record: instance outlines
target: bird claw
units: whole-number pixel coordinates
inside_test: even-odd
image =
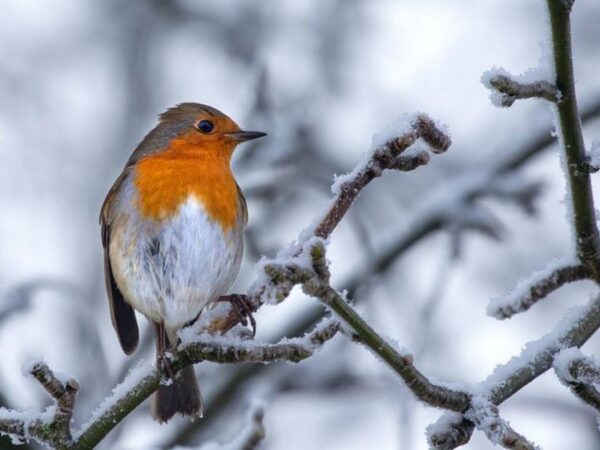
[[[160,371],[166,374],[169,379],[173,379],[175,376],[175,371],[172,364],[172,355],[165,352],[157,357],[157,365]]]
[[[229,302],[234,311],[238,316],[239,320],[244,326],[248,326],[248,322],[252,329],[252,337],[254,337],[256,333],[256,322],[253,316],[253,305],[250,300],[249,296],[242,294],[232,294],[230,295],[221,296],[218,300],[220,302]]]

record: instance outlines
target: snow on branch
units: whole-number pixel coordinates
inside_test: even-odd
[[[105,399],[82,429],[75,432],[71,429],[71,420],[74,404],[74,399],[78,386],[74,380],[62,381],[43,363],[34,363],[29,371],[56,401],[56,407],[52,409],[50,420],[47,412],[40,414],[29,414],[0,408],[0,433],[9,435],[16,441],[23,442],[32,438],[53,448],[74,450],[92,448],[130,412],[155,391],[166,375],[160,369],[146,365],[137,368]],[[333,319],[326,319],[310,333],[301,338],[289,339],[273,344],[204,335],[190,337],[192,333],[184,332],[182,337],[190,339],[182,343],[172,361],[172,370],[178,371],[191,364],[203,361],[210,361],[220,363],[239,363],[243,362],[266,363],[276,361],[299,362],[313,355],[320,346],[335,336],[340,329],[340,323]]]
[[[21,412],[0,408],[0,433],[10,436],[16,444],[25,442],[31,438],[57,449],[68,448],[72,443],[71,429],[70,424],[73,412],[75,396],[80,387],[75,379],[60,380],[43,361],[34,361],[27,364],[23,371],[32,375],[54,400],[55,404],[39,415],[27,412]]]
[[[574,347],[565,349],[558,353],[555,358],[553,366],[556,374],[562,383],[566,385],[571,391],[575,395],[583,401],[600,412],[600,392],[594,385],[600,384],[600,364],[592,357],[587,356],[578,349]]]
[[[526,74],[520,77],[516,77],[510,74],[506,70],[499,68],[495,68],[483,73],[481,80],[483,84],[492,91],[491,98],[493,105],[500,107],[510,107],[518,99],[541,98],[553,103],[558,103],[561,99],[561,94],[557,87],[553,84],[544,80],[532,80],[532,72]]]
[[[354,309],[343,296],[329,285],[329,271],[325,254],[325,247],[323,242],[316,237],[310,244],[310,248],[304,251],[310,255],[310,259],[295,256],[286,261],[277,261],[264,266],[264,270],[269,277],[271,284],[270,289],[283,290],[288,293],[294,285],[301,285],[305,293],[319,300],[332,311],[333,315],[342,321],[345,333],[351,336],[353,340],[366,346],[386,363],[403,379],[407,386],[418,399],[429,405],[460,412],[464,411],[469,407],[470,397],[468,393],[433,383],[413,365],[413,359],[410,354],[400,352],[376,332]]]
[[[570,2],[547,0],[547,5],[550,18],[552,46],[552,64],[555,69],[555,84],[561,87],[562,99],[555,106],[557,135],[559,139],[561,160],[567,183],[567,212],[573,232],[578,257],[589,270],[592,276],[596,281],[600,280],[600,235],[598,228],[588,163],[576,95],[570,29]]]
[[[544,269],[533,273],[527,278],[520,281],[512,292],[505,296],[500,298],[494,299],[489,303],[487,310],[488,315],[500,319],[504,319],[509,318],[516,314],[527,311],[528,309],[551,293],[565,284],[589,278],[590,274],[586,267],[580,264],[575,260],[569,258],[567,259],[560,259],[552,262]]]
[[[279,252],[279,256],[283,258],[300,253],[303,243],[315,236],[324,239],[328,238],[338,225],[362,190],[372,181],[382,175],[384,170],[410,171],[428,163],[430,159],[429,152],[439,154],[445,152],[451,144],[451,139],[444,130],[425,114],[418,114],[404,116],[381,132],[373,137],[373,144],[362,160],[350,173],[337,177],[332,187],[333,198],[329,207],[323,216],[301,234],[297,242]],[[223,305],[228,310],[202,319],[202,328],[212,334],[226,332],[238,324],[241,318],[232,308]],[[248,306],[254,311],[258,310],[264,302],[273,300],[264,296],[266,289],[264,276],[259,272],[259,277],[252,286],[246,299]],[[288,292],[281,291],[278,295],[279,302],[287,297]],[[426,149],[417,145],[422,141]]]
[[[473,397],[472,402],[472,407],[465,416],[473,422],[477,428],[485,434],[492,443],[496,444],[508,449],[523,450],[535,450],[540,448],[532,443],[512,428],[509,423],[500,417],[498,407],[492,403],[485,397]]]
[[[591,300],[588,304],[572,308],[551,332],[537,340],[527,343],[520,355],[514,357],[506,363],[498,366],[487,379],[472,388],[473,396],[488,398],[492,404],[499,405],[553,366],[555,356],[563,349],[573,347],[581,347],[600,327],[600,295]],[[433,448],[448,450],[467,443],[472,432],[474,425],[466,413],[462,415],[463,420],[457,421],[455,415],[445,418],[441,422],[444,426],[435,426],[435,438],[430,437],[431,442],[441,442],[440,446]]]
[[[426,143],[431,151],[436,154],[445,152],[451,144],[449,136],[428,117],[422,113],[415,116],[402,118],[395,124],[374,137],[373,147],[362,163],[356,166],[354,170],[345,175],[337,177],[332,188],[334,198],[332,206],[314,231],[314,235],[326,239],[333,231],[363,188],[367,186],[372,180],[380,176],[385,169],[405,171],[413,170],[429,162],[429,155],[423,149],[409,155],[403,155],[408,148],[420,138]]]

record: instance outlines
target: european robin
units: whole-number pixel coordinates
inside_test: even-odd
[[[132,154],[107,195],[100,214],[104,252],[105,277],[112,321],[122,348],[126,354],[131,354],[137,346],[139,335],[134,308],[154,324],[157,332],[157,364],[168,369],[167,351],[175,351],[178,343],[177,331],[196,319],[204,308],[225,294],[238,275],[243,249],[243,229],[247,222],[246,202],[230,168],[232,153],[239,143],[265,136],[264,132],[244,131],[229,117],[212,107],[195,103],[182,103],[161,114],[158,125],[148,133]],[[173,376],[170,385],[161,385],[154,397],[151,415],[160,422],[168,421],[175,413],[191,416],[201,415],[202,402],[193,367],[189,366]]]

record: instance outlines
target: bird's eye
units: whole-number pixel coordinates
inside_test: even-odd
[[[197,126],[198,130],[204,133],[210,133],[214,128],[214,126],[212,122],[208,120],[202,120],[198,122]]]

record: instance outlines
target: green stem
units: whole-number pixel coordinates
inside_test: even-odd
[[[584,168],[586,160],[585,149],[576,97],[572,57],[570,23],[570,3],[563,0],[548,0],[553,48],[553,55],[556,73],[556,79],[555,83],[562,95],[561,99],[557,106],[558,124],[562,138],[562,145],[565,153],[567,177],[570,189],[577,253],[583,264],[590,269],[596,280],[600,280],[600,238],[597,229],[593,197],[589,172]]]
[[[351,328],[355,334],[354,338],[368,347],[388,364],[405,382],[414,395],[430,405],[463,413],[470,405],[470,398],[468,394],[431,383],[425,376],[412,365],[412,357],[401,354],[380,336],[335,290],[325,283],[317,282],[313,279],[304,284],[305,293],[318,298],[326,304]]]

